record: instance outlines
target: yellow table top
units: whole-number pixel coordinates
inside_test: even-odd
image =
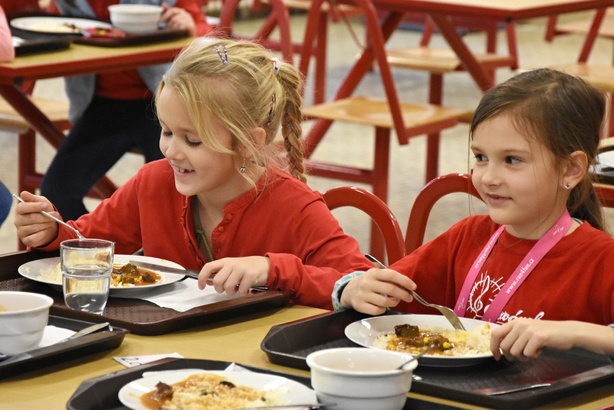
[[[265,312],[194,328],[187,331],[158,336],[140,336],[128,334],[119,348],[96,355],[78,359],[70,363],[56,365],[8,379],[0,380],[0,408],[39,409],[63,409],[72,395],[84,380],[125,369],[122,365],[112,359],[115,356],[133,356],[172,353],[176,352],[187,358],[225,361],[305,376],[310,374],[306,371],[272,364],[260,348],[260,344],[272,326],[325,313],[325,310],[301,306],[292,306],[281,309]],[[573,408],[578,409],[600,409],[614,404],[614,385],[584,393],[543,407],[549,409]],[[439,399],[409,392],[409,397],[469,409],[480,409],[480,407]]]

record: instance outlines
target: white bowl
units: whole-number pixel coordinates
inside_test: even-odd
[[[417,359],[400,370],[396,369],[411,358],[411,356],[389,351],[363,348],[337,348],[323,350],[309,354],[306,359],[307,363],[311,370],[311,383],[320,402],[332,402],[337,403],[336,410],[398,410],[403,408],[412,382],[412,374],[418,363]]]
[[[37,348],[42,339],[45,328],[48,322],[50,306],[53,304],[53,299],[46,295],[28,292],[10,291],[0,291],[0,353],[12,355]]]
[[[113,26],[127,33],[139,33],[152,32],[158,30],[158,22],[163,10],[161,6],[141,4],[118,4],[107,6],[110,13],[110,19]]]

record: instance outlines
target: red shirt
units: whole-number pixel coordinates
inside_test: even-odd
[[[224,218],[212,233],[212,250],[215,259],[257,255],[270,257],[269,287],[294,292],[293,302],[311,306],[332,309],[331,295],[334,284],[343,274],[371,268],[372,264],[362,255],[356,241],[344,233],[319,194],[288,174],[276,168],[271,168],[268,175],[259,182],[260,193],[253,189],[226,204],[224,208]],[[116,254],[131,254],[143,247],[145,255],[166,259],[178,263],[186,268],[199,269],[204,265],[205,259],[199,250],[193,228],[191,199],[180,194],[175,189],[173,172],[167,160],[159,160],[144,165],[134,177],[124,184],[108,199],[100,203],[93,211],[70,223],[88,237],[102,238],[116,242]],[[59,236],[44,250],[56,250],[61,241],[75,236],[68,228],[60,226]]]
[[[97,74],[97,78],[95,94],[102,97],[127,100],[134,99],[145,99],[152,98],[152,94],[140,76],[137,69],[117,72],[105,73]],[[177,0],[175,7],[182,8],[189,12],[192,16],[196,24],[198,37],[208,33],[211,29],[198,3],[194,0]],[[109,21],[110,17],[108,9],[108,5],[118,4],[120,0],[88,0],[89,5],[100,20]],[[57,7],[53,1],[48,8],[50,13],[59,14]]]
[[[606,325],[614,323],[614,275],[611,268],[614,251],[614,238],[584,222],[580,227],[557,243],[535,267],[533,271],[512,296],[499,316],[496,323],[505,323],[517,317],[551,320],[577,320]],[[469,268],[488,240],[498,227],[486,214],[464,219],[440,236],[389,267],[407,275],[418,285],[417,292],[429,302],[454,307]],[[479,319],[508,278],[537,241],[523,240],[504,232],[499,239],[482,268],[472,288],[465,316]],[[434,309],[423,306],[416,302],[409,304],[403,302],[394,309],[414,313],[437,314]]]

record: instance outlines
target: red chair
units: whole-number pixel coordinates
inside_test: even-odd
[[[331,210],[342,207],[353,207],[359,209],[368,215],[372,220],[371,233],[371,254],[380,260],[384,261],[384,244],[388,265],[400,259],[405,255],[402,231],[396,218],[384,202],[379,198],[373,194],[361,188],[348,186],[343,186],[330,189],[322,194],[326,203]],[[374,227],[378,227],[377,231]]]
[[[451,193],[467,193],[481,199],[477,191],[473,185],[469,174],[447,174],[434,179],[423,188],[416,198],[410,213],[405,239],[405,253],[409,254],[423,244],[428,219],[432,208],[439,199]],[[614,207],[614,186],[606,184],[596,183],[594,187],[600,202],[603,207]]]
[[[441,198],[452,193],[467,193],[481,199],[477,191],[473,185],[469,174],[462,174],[449,174],[437,177],[428,183],[417,196],[410,212],[405,239],[405,251],[407,255],[422,245],[430,212],[437,201]]]

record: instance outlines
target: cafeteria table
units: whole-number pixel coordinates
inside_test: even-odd
[[[126,334],[120,345],[112,350],[94,350],[85,356],[73,349],[63,353],[62,359],[44,367],[25,372],[21,371],[14,376],[4,374],[0,382],[0,408],[14,409],[63,409],[84,381],[106,375],[110,378],[126,368],[112,358],[177,353],[187,359],[230,362],[266,371],[272,371],[292,376],[308,377],[310,373],[297,367],[288,367],[289,363],[285,362],[274,364],[262,346],[273,326],[295,324],[307,319],[318,320],[328,314],[328,310],[298,305],[291,305],[283,307],[255,312],[251,309],[239,316],[201,324],[176,331],[154,336]],[[614,386],[610,384],[573,395],[543,407],[547,409],[575,408],[580,409],[604,409],[614,405]],[[48,256],[38,251],[0,255],[0,283],[23,280],[16,272],[22,261]],[[413,393],[409,391],[408,396],[413,404],[420,404],[420,409],[440,410],[454,408],[476,409],[480,407],[423,394]],[[96,397],[91,397],[91,408],[96,408]]]
[[[399,99],[385,51],[385,43],[393,34],[407,13],[423,12],[430,17],[443,37],[462,62],[466,69],[480,88],[485,91],[493,85],[493,79],[491,73],[479,63],[454,26],[450,16],[469,16],[489,20],[510,22],[567,13],[606,8],[614,5],[614,0],[337,0],[336,3],[358,6],[362,10],[369,41],[335,93],[333,100],[343,99],[350,96],[367,73],[372,71],[373,63],[377,63],[399,141],[406,141],[404,121],[401,112]],[[310,22],[316,22],[322,3],[330,0],[313,0],[309,11],[299,63],[300,72],[306,72],[313,46],[318,35],[317,25]],[[305,140],[306,158],[313,152],[332,123],[332,120],[319,119],[312,127]],[[598,13],[581,52],[583,56],[592,46],[601,21]]]
[[[0,64],[0,95],[38,132],[56,149],[65,136],[27,97],[20,88],[20,84],[29,81],[77,75],[116,71],[136,68],[169,62],[173,60],[177,53],[191,42],[193,38],[185,37],[177,39],[156,43],[131,46],[111,47],[104,47],[73,43],[68,49],[15,57],[15,61]],[[108,187],[107,191],[111,190],[115,187]]]
[[[288,322],[296,321],[326,312],[325,310],[296,305],[273,311],[248,315],[230,320],[193,328],[187,331],[173,333],[160,336],[140,336],[128,334],[119,348],[92,356],[58,364],[41,370],[23,374],[13,378],[0,380],[0,394],[2,405],[8,408],[39,409],[43,408],[54,409],[64,408],[73,394],[84,380],[123,370],[123,366],[112,359],[116,356],[130,356],[177,353],[188,359],[200,359],[224,361],[295,375],[309,376],[306,371],[274,364],[268,361],[266,354],[260,348],[260,344],[272,326]],[[543,407],[545,409],[573,408],[578,409],[605,409],[607,405],[614,405],[612,386],[605,386],[555,402]],[[479,409],[480,407],[409,392],[408,397],[419,400],[425,408],[437,408],[437,404],[468,409]]]

